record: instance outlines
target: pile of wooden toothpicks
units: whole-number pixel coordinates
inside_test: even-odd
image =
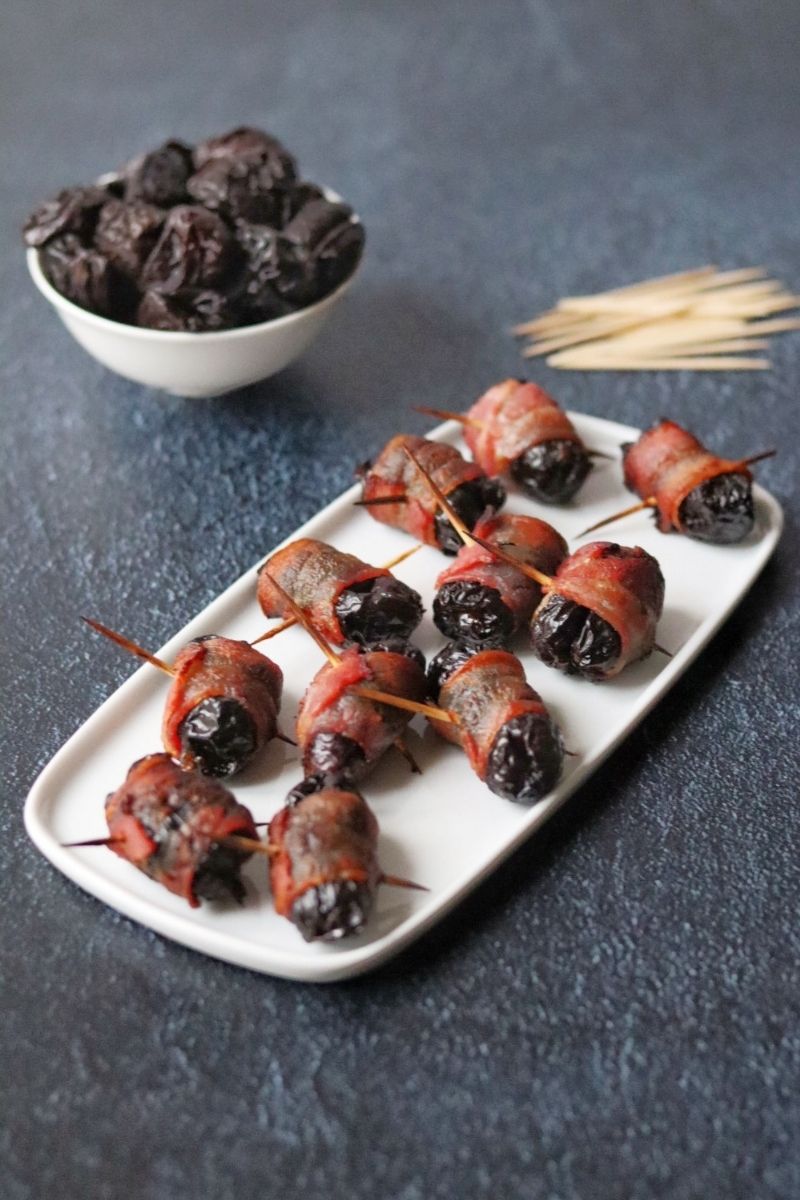
[[[800,317],[775,318],[775,314],[800,308],[800,296],[793,294],[759,267],[721,271],[712,265],[594,294],[562,298],[554,308],[514,328],[515,335],[529,339],[521,353],[526,357],[547,356],[547,364],[560,369],[593,370],[768,370],[770,361],[757,353],[767,350],[769,335],[800,329]]]

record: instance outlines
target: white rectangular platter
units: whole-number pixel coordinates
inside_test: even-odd
[[[740,546],[714,547],[679,536],[658,534],[648,513],[640,513],[595,536],[641,545],[659,559],[666,581],[666,604],[657,639],[675,655],[671,659],[656,653],[609,683],[595,685],[548,670],[523,645],[517,646],[531,680],[562,727],[569,756],[560,786],[531,808],[494,797],[472,773],[463,754],[415,717],[407,740],[424,773],[413,776],[399,755],[389,754],[361,787],[381,826],[380,857],[383,870],[425,883],[428,893],[383,888],[366,932],[341,944],[305,944],[291,923],[276,915],[271,905],[264,860],[257,856],[245,866],[248,895],[243,907],[206,904],[195,910],[104,848],[66,849],[61,843],[104,835],[103,798],[120,784],[133,760],[157,749],[167,678],[151,666],[141,667],[60,750],[35,782],[24,809],[27,831],[41,852],[74,882],[114,908],[167,937],[212,956],[268,974],[310,982],[332,981],[360,974],[388,960],[434,924],[551,816],[678,679],[751,585],[776,546],[782,526],[782,508],[766,491],[756,486],[757,527]],[[406,535],[375,522],[353,503],[360,489],[349,489],[292,536],[315,536],[379,565],[411,545]],[[560,509],[538,505],[510,488],[508,508],[538,516],[556,525],[573,547],[579,530],[631,501],[621,482],[620,463],[602,460],[573,504]],[[250,641],[269,626],[256,604],[254,566],[157,653],[170,662],[189,638],[213,632]],[[272,816],[302,772],[297,750],[274,741],[265,756],[229,786],[260,822]],[[302,630],[294,628],[263,645],[286,673],[281,727],[290,733],[300,697],[324,659]],[[427,546],[397,568],[396,574],[421,592],[427,611],[416,640],[428,656],[444,642],[430,620],[434,580],[448,559]],[[570,414],[588,446],[619,458],[619,444],[637,438],[637,430],[601,419]],[[431,436],[459,444],[459,428],[451,421]],[[124,629],[135,640],[141,631]]]

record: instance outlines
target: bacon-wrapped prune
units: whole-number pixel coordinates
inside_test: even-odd
[[[563,746],[560,732],[537,692],[527,683],[522,665],[515,655],[500,649],[471,651],[468,647],[452,645],[439,652],[431,665],[429,676],[438,704],[457,719],[450,723],[431,719],[431,723],[443,737],[463,748],[475,773],[496,794],[519,803],[534,803],[554,787],[561,773],[563,762]]]
[[[488,478],[477,464],[467,462],[455,447],[418,437],[400,434],[391,439],[375,459],[360,466],[357,471],[363,482],[362,504],[374,519],[406,531],[425,543],[436,546],[449,554],[456,554],[463,543],[439,505],[426,480],[405,451],[410,450],[426,473],[438,487],[467,528],[471,530],[487,508],[499,509],[506,500],[505,490],[498,480]]]
[[[546,665],[596,681],[613,678],[628,665],[648,656],[654,648],[656,627],[664,603],[664,579],[656,559],[641,548],[597,541],[580,548],[560,565],[544,598],[534,614],[531,626],[533,649]]]
[[[70,187],[59,192],[56,197],[45,202],[31,213],[23,228],[23,237],[25,244],[31,247],[40,247],[56,236],[71,234],[86,244],[91,238],[100,209],[109,199],[109,192],[100,186]]]
[[[140,201],[166,208],[187,201],[186,183],[194,168],[191,148],[178,140],[168,140],[158,148],[135,159],[124,168],[122,174],[125,181],[125,200]]]
[[[305,940],[337,940],[357,933],[365,926],[374,905],[376,892],[382,877],[377,855],[378,823],[363,797],[350,786],[337,785],[314,779],[311,790],[293,791],[290,802],[272,818],[269,828],[269,841],[273,851],[270,861],[270,884],[276,911],[294,923]]]
[[[487,648],[504,645],[527,624],[542,595],[541,586],[507,561],[498,559],[486,545],[462,545],[454,562],[438,576],[433,607],[434,622],[447,637]],[[536,568],[546,575],[551,575],[567,554],[567,544],[552,526],[536,518],[512,514],[489,514],[480,517],[473,530],[474,534],[490,545],[496,545],[522,563]]]
[[[245,891],[240,874],[242,865],[251,854],[227,839],[258,838],[252,815],[221,783],[183,768],[166,754],[157,752],[137,761],[130,768],[123,784],[107,798],[105,808],[111,850],[155,881],[196,907],[204,900],[243,899]]]
[[[182,205],[173,209],[168,213],[162,232],[143,269],[142,282],[144,287],[170,294],[196,289],[214,288],[224,282],[238,264],[240,252],[229,229],[219,216],[199,206]]]
[[[283,592],[308,615],[316,629],[335,645],[350,643],[369,645],[389,637],[408,638],[422,619],[423,610],[419,593],[394,577],[386,567],[374,567],[317,539],[301,538],[275,552],[259,570],[258,601],[266,617],[284,617],[291,616]]]

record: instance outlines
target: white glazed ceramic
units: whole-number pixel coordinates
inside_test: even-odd
[[[106,367],[138,383],[185,397],[199,398],[217,396],[270,377],[301,356],[318,335],[358,272],[358,266],[338,288],[320,301],[294,313],[258,324],[219,332],[185,333],[142,328],[113,321],[85,310],[64,297],[47,280],[40,265],[40,251],[29,249],[26,257],[33,282],[58,313],[65,326],[85,350]],[[336,193],[325,191],[329,199],[338,200]]]
[[[551,816],[673,685],[749,588],[776,546],[782,525],[781,507],[767,492],[756,486],[757,527],[740,546],[714,547],[675,535],[660,535],[645,512],[617,524],[610,535],[626,544],[640,544],[659,558],[666,580],[666,608],[658,630],[658,641],[675,654],[671,659],[656,652],[609,683],[596,685],[546,669],[522,644],[518,648],[529,677],[561,725],[570,756],[560,786],[532,808],[495,797],[471,772],[462,753],[415,717],[408,740],[424,774],[413,776],[399,755],[388,754],[362,786],[381,826],[380,857],[385,870],[425,883],[428,893],[381,888],[376,911],[364,933],[336,945],[305,944],[291,923],[275,914],[270,901],[263,858],[245,867],[249,895],[243,907],[205,905],[195,910],[104,848],[65,849],[60,843],[104,835],[103,798],[120,783],[133,760],[159,748],[160,718],[169,680],[150,665],[141,668],[90,718],[43,771],[28,797],[24,814],[28,832],[43,854],[80,886],[128,916],[177,941],[218,958],[270,974],[314,982],[341,979],[367,971],[396,954],[437,921]],[[410,545],[407,536],[376,522],[352,503],[358,491],[353,487],[293,535],[320,537],[379,565]],[[601,461],[574,505],[548,509],[511,491],[508,507],[553,521],[572,543],[581,529],[631,500],[621,483],[619,462]],[[252,640],[268,626],[255,601],[256,569],[251,569],[157,653],[170,662],[187,639],[211,632]],[[271,817],[301,773],[296,750],[275,741],[261,760],[229,785],[260,822]],[[286,673],[281,725],[289,732],[305,687],[324,659],[301,630],[294,628],[263,645]],[[429,656],[443,641],[429,619],[434,580],[447,559],[427,546],[395,569],[398,576],[421,591],[428,612],[415,640]],[[620,443],[636,439],[638,431],[599,419],[570,414],[591,447],[618,457]],[[459,428],[450,422],[433,435],[459,445]],[[145,630],[127,628],[122,632],[144,640]]]

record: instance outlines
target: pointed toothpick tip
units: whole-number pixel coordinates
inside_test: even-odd
[[[175,675],[174,668],[143,647],[92,618],[81,616],[81,620],[94,630],[135,656],[147,662],[170,675]]]
[[[647,508],[657,508],[657,503],[654,497],[648,497],[646,500],[619,511],[604,518],[588,527],[580,532],[576,537],[582,537],[629,515],[632,515]]]

